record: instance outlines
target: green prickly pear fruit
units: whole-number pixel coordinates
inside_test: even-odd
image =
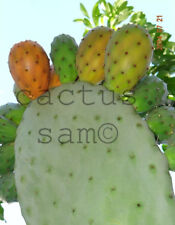
[[[14,169],[14,159],[15,161],[14,154],[14,143],[9,143],[11,144],[5,144],[7,145],[0,146],[0,176],[4,174],[6,174],[13,171]]]
[[[160,151],[155,142],[154,135],[150,131],[146,123],[135,111],[131,105],[126,105],[112,96],[110,92],[101,85],[96,86],[80,82],[72,84],[65,84],[50,90],[52,105],[48,104],[41,105],[37,100],[32,101],[24,114],[24,120],[19,124],[15,146],[15,176],[21,210],[27,224],[34,225],[61,225],[65,224],[88,225],[92,224],[115,225],[174,225],[175,217],[175,201],[166,158]]]
[[[74,38],[68,35],[63,34],[61,35],[56,36],[51,44],[51,51],[50,55],[53,63],[56,74],[59,74],[59,78],[61,83],[66,83],[75,81],[77,77],[76,62],[76,55],[78,47],[76,42]]]
[[[169,169],[173,171],[175,171],[175,146],[171,146],[173,147],[168,147],[165,152],[165,154],[167,158],[169,165]]]
[[[164,104],[166,101],[168,93],[167,88],[167,86],[162,80],[155,76],[145,76],[145,77],[141,79],[141,80],[134,89],[134,93],[130,101],[133,101],[133,97],[134,99],[133,106],[138,113],[143,113],[147,112],[157,106]]]
[[[167,158],[169,165],[169,169],[173,171],[175,171],[175,132],[174,135],[173,133],[167,141],[167,146],[165,150],[165,154]]]
[[[175,128],[175,111],[173,107],[163,106],[153,109],[150,113],[149,112],[146,118],[149,128],[151,129],[161,142],[162,141],[166,141],[174,134]]]
[[[14,173],[12,172],[7,174],[6,174],[0,177],[0,199],[9,203],[14,202],[18,201],[17,200],[17,194],[16,190],[15,181]]]
[[[14,83],[13,91],[16,98],[18,102],[22,105],[27,105],[31,102],[30,98],[26,95],[25,94],[22,90],[20,90],[18,86],[15,84]]]
[[[17,125],[15,124],[11,121],[7,119],[3,116],[0,115],[0,144],[5,144],[10,143],[14,141],[16,137],[16,133]]]
[[[26,107],[19,104],[13,103],[8,103],[2,106],[0,106],[0,115],[4,116],[7,119],[13,122],[14,124],[19,125],[19,123],[20,123],[24,112],[26,108]]]
[[[82,40],[78,49],[77,55],[76,58],[76,64],[78,72],[79,78],[82,82],[83,81],[89,82],[95,84],[100,82],[104,80],[104,62],[105,52],[106,46],[112,34],[113,30],[107,27],[100,26],[90,30]]]
[[[105,86],[109,89],[121,94],[132,89],[145,74],[148,69],[152,57],[153,51],[153,44],[150,36],[145,29],[139,26],[132,24],[128,24],[119,29],[113,33],[109,42],[106,49],[105,60]]]
[[[167,141],[168,146],[173,147],[175,147],[175,132],[174,135],[173,133]]]

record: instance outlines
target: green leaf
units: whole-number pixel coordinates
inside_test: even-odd
[[[173,101],[175,101],[175,96],[171,95],[169,95],[168,98],[169,99]]]
[[[111,15],[111,13],[110,8],[108,3],[104,3],[103,1],[102,7],[105,9],[103,9],[104,13],[105,16],[110,17]]]
[[[83,22],[83,19],[74,19],[73,22]]]
[[[86,28],[83,34],[83,37],[90,31],[87,29]]]
[[[175,77],[171,78],[167,78],[166,82],[167,84],[168,89],[171,94],[175,95]]]
[[[85,7],[81,2],[80,5],[80,9],[84,15],[85,16],[88,18],[90,18],[88,13]]]
[[[149,32],[150,33],[156,32],[156,25],[149,22],[146,22],[146,24],[144,26]],[[146,20],[146,15],[145,18]]]
[[[83,21],[84,25],[90,28],[94,28],[93,27],[90,21],[86,18],[84,18]]]
[[[110,3],[108,3],[108,4],[110,11],[111,16],[113,16],[113,13],[114,9],[112,4]]]
[[[175,50],[175,42],[167,42],[166,44],[166,48],[167,48],[174,52]]]
[[[111,27],[110,20],[109,18],[107,22],[107,27],[111,28],[109,27]]]
[[[169,70],[171,74],[174,73],[175,73],[175,64],[173,65],[171,65]]]
[[[99,19],[101,15],[99,8],[99,3],[97,2],[94,6],[92,11],[92,15],[93,21],[96,27],[97,25],[98,27],[99,21]]]
[[[101,24],[104,25],[104,15],[101,14],[100,19]]]
[[[158,73],[158,77],[162,79],[162,81],[163,79],[166,84],[167,82],[167,86],[168,90],[170,93],[171,94],[175,95],[175,77],[170,77],[169,71],[162,71]]]
[[[4,220],[4,210],[2,206],[1,205],[2,201],[0,201],[0,220]]]
[[[120,12],[121,11],[127,8],[127,6],[128,2],[126,1],[124,1],[121,5],[117,5],[116,10],[117,8]]]
[[[166,150],[168,146],[169,145],[163,144],[162,146],[162,150],[165,151],[166,151]]]
[[[100,3],[102,8],[106,8],[107,6],[107,4],[105,0],[99,0],[98,2]]]
[[[119,24],[125,20],[130,16],[132,12],[132,8],[129,9],[127,8],[123,10],[119,13],[118,17],[117,15],[115,21],[114,26],[115,26]]]
[[[162,41],[166,42],[170,39],[171,35],[168,33],[164,32],[162,34],[161,33]]]
[[[120,6],[124,4],[126,6],[127,5],[127,1],[123,0],[118,0],[114,2],[114,7],[117,8],[122,7]]]
[[[170,76],[169,72],[165,70],[163,70],[159,72],[157,76],[161,79],[164,80],[167,78],[171,77]]]
[[[139,25],[142,26],[146,23],[146,17],[144,13],[140,11],[135,13],[134,13],[131,18],[130,21],[131,22]]]

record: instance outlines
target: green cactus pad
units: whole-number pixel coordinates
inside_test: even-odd
[[[145,29],[139,26],[133,24],[129,24],[123,26],[113,33],[109,42],[106,49],[105,60],[105,81],[104,85],[110,90],[112,90],[120,94],[124,94],[125,91],[131,90],[146,73],[152,58],[153,48],[153,44],[150,36]]]
[[[169,165],[169,169],[173,171],[175,171],[175,146],[171,147],[168,147],[165,152],[165,154],[168,160]]]
[[[20,104],[25,106],[29,104],[31,101],[31,99],[30,99],[25,95],[23,91],[19,89],[19,87],[15,84],[14,83],[13,91],[15,96],[17,100]]]
[[[0,106],[0,116],[3,116],[11,121],[17,125],[19,125],[19,123],[20,123],[24,112],[26,108],[25,106],[21,106],[20,104],[13,103],[9,103],[7,104],[6,104],[2,106]]]
[[[9,173],[9,174],[1,176],[0,179],[0,199],[9,203],[14,202],[18,201],[17,200],[17,195],[15,183],[14,173]]]
[[[50,55],[54,66],[55,71],[59,76],[61,83],[66,83],[75,81],[77,77],[76,62],[76,55],[78,47],[75,40],[71,36],[63,34],[62,35],[56,36],[51,44],[51,51]]]
[[[14,153],[14,145],[12,142],[11,144],[7,144],[7,145],[0,146],[0,176],[4,174],[6,174],[13,171],[14,169],[14,162],[15,158]]]
[[[0,116],[0,144],[5,144],[10,143],[15,141],[16,135],[16,131],[17,127],[14,123],[7,119],[3,116]]]
[[[166,141],[174,134],[175,128],[175,111],[173,107],[163,106],[156,108],[149,113],[148,114],[146,118],[149,128],[151,129],[161,142],[162,141]]]
[[[133,102],[133,97],[135,101],[134,101],[133,105],[135,109],[138,113],[143,113],[147,112],[157,106],[164,104],[168,95],[167,86],[162,80],[157,77],[153,76],[145,76],[134,89],[134,93],[132,97],[129,101]]]
[[[18,128],[15,144],[16,161],[15,176],[19,199],[23,215],[28,225],[104,225],[166,225],[174,225],[175,217],[175,203],[171,180],[168,171],[168,162],[157,146],[153,135],[148,128],[146,123],[136,113],[132,106],[123,104],[114,97],[114,103],[109,104],[113,98],[112,93],[102,86],[94,86],[87,83],[76,82],[75,84],[65,84],[57,88],[50,90],[52,104],[45,104],[48,99],[43,97],[41,102],[34,100],[24,113],[24,119]]]
[[[4,208],[2,206],[2,201],[0,201],[0,220],[4,220]]]

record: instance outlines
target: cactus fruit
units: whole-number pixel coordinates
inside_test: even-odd
[[[14,169],[14,159],[15,161],[14,152],[14,144],[12,143],[8,144],[5,145],[1,146],[0,147],[0,176],[4,174],[6,174],[13,171]]]
[[[4,118],[8,119],[14,123],[14,124],[19,125],[20,122],[22,118],[24,112],[26,108],[26,107],[23,106],[19,104],[13,103],[8,103],[2,106],[0,106],[0,115],[6,117]]]
[[[175,217],[175,203],[170,175],[168,173],[168,164],[165,157],[156,145],[154,136],[148,128],[146,123],[135,111],[132,106],[123,104],[115,98],[115,104],[111,103],[112,93],[101,85],[97,86],[81,82],[77,82],[73,84],[64,84],[59,87],[50,90],[52,104],[39,104],[37,100],[32,101],[24,114],[24,119],[19,126],[15,143],[15,176],[20,206],[27,225],[61,225],[65,224],[88,225],[92,224],[119,225],[174,225]]]
[[[16,125],[11,121],[2,116],[0,116],[0,144],[5,144],[10,143],[14,141],[16,137],[16,133],[17,125]]]
[[[18,201],[17,200],[17,195],[15,183],[14,173],[12,172],[10,173],[9,173],[0,177],[0,199],[9,203],[14,202]]]
[[[166,102],[167,94],[168,96],[167,86],[162,80],[155,76],[145,76],[145,77],[141,79],[141,80],[136,87],[135,87],[133,96],[130,99],[134,98],[134,102],[133,105],[135,109],[138,113],[143,113],[147,112],[155,107],[165,103]]]
[[[174,135],[173,133],[167,141],[167,143],[169,147],[173,147],[174,146],[175,148],[175,132]]]
[[[50,55],[53,63],[56,74],[59,74],[59,76],[61,83],[66,83],[75,81],[77,77],[76,62],[75,63],[76,57],[76,55],[78,47],[76,43],[75,39],[68,35],[63,34],[61,35],[56,36],[51,44],[51,51]]]
[[[175,132],[174,135],[173,133],[167,141],[167,146],[165,150],[165,154],[167,158],[169,165],[169,169],[173,171],[175,171]]]
[[[151,61],[153,50],[153,44],[150,36],[145,29],[139,26],[132,24],[128,24],[119,29],[113,33],[109,42],[106,49],[105,58],[105,86],[109,89],[121,94],[132,89],[145,74]]]
[[[165,154],[167,158],[169,165],[169,169],[173,171],[175,171],[175,146],[171,146],[173,147],[168,147],[165,152]]]
[[[31,101],[29,97],[28,98],[26,94],[25,96],[25,93],[21,90],[19,88],[16,84],[14,84],[13,91],[17,101],[22,105],[28,105]]]
[[[156,108],[149,113],[148,114],[146,118],[149,128],[151,129],[161,142],[162,141],[166,141],[174,134],[175,128],[175,111],[173,107],[163,106]]]
[[[50,74],[49,89],[60,86],[61,84],[59,78],[60,77],[56,74],[53,66],[51,66],[50,73]]]
[[[21,42],[14,45],[11,50],[9,56],[9,68],[13,78],[18,87],[22,90],[26,90],[24,92],[30,99],[34,99],[38,97],[48,90],[49,77],[50,69],[49,60],[45,52],[41,46],[37,43],[32,41],[26,40],[28,41]]]
[[[106,46],[112,34],[113,30],[107,27],[106,27],[100,26],[102,27],[97,27],[89,31],[86,35],[82,40],[78,49],[76,60],[76,64],[78,72],[79,78],[82,81],[86,81],[95,84],[100,82],[104,80],[104,62],[105,52]]]

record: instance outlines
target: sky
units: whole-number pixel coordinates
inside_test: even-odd
[[[0,0],[0,81],[0,105],[10,102],[17,102],[13,94],[13,86],[14,82],[9,72],[8,65],[8,56],[10,49],[15,43],[26,40],[31,40],[36,41],[44,48],[49,56],[50,50],[50,45],[54,37],[63,33],[68,34],[75,38],[77,44],[79,44],[84,30],[84,25],[79,23],[74,23],[73,19],[82,17],[79,7],[80,1],[84,4],[90,13],[93,6],[97,0],[25,0]],[[135,11],[143,11],[147,16],[148,21],[156,24],[156,15],[163,15],[164,20],[161,24],[164,30],[172,34],[171,40],[175,42],[175,31],[174,27],[175,15],[174,11],[175,7],[175,0],[128,0],[129,4],[130,5],[134,6]],[[7,222],[6,225],[26,225],[20,214],[20,210],[18,204],[13,204],[9,205],[5,204],[5,214]],[[175,177],[173,173],[173,181],[175,187]],[[4,225],[4,223],[0,221],[0,225]],[[115,1],[111,0],[112,4]]]

